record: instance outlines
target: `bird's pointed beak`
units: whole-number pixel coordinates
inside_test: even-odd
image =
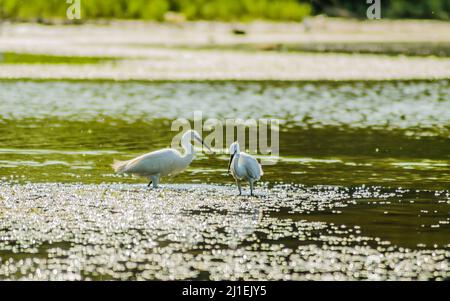
[[[228,175],[230,173],[230,169],[231,167],[232,161],[236,153],[235,151],[230,157],[228,168],[228,173],[227,171]]]
[[[211,152],[212,152],[211,148],[207,145],[206,145],[202,139],[198,137],[195,136],[195,139],[198,141]]]

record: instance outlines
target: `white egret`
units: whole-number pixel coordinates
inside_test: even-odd
[[[157,188],[161,177],[168,176],[173,176],[182,172],[188,167],[195,157],[194,147],[190,141],[194,139],[200,142],[211,151],[211,150],[203,141],[200,135],[195,130],[189,130],[181,137],[181,144],[185,152],[183,156],[179,151],[172,149],[164,149],[148,153],[127,161],[115,161],[112,166],[116,173],[121,174],[134,174],[139,176],[148,178],[150,180],[148,187],[153,183],[153,188]]]
[[[255,158],[248,154],[244,152],[240,152],[239,142],[233,142],[230,147],[230,159],[228,169],[228,173],[232,172],[231,173],[235,180],[239,190],[239,195],[243,194],[242,193],[240,180],[248,180],[250,187],[250,195],[254,196],[253,195],[253,186],[254,182],[258,181],[263,174],[263,171],[261,166]]]

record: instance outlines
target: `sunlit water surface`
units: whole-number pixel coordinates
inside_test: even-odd
[[[88,82],[4,81],[0,84],[0,278],[75,279],[441,279],[449,278],[450,216],[450,87],[448,81],[386,82],[349,83],[200,82]],[[172,120],[182,117],[192,119],[195,111],[202,111],[203,119],[252,118],[277,118],[280,122],[280,155],[276,165],[263,166],[265,174],[257,189],[258,198],[238,197],[231,177],[226,174],[228,156],[224,154],[199,154],[188,170],[177,177],[164,179],[162,191],[148,191],[142,179],[115,175],[110,167],[114,159],[124,160],[149,151],[169,146],[176,132],[171,131]]]

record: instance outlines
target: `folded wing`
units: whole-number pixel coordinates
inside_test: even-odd
[[[122,173],[126,173],[135,174],[143,176],[146,176],[158,174],[165,175],[169,174],[173,168],[175,160],[180,156],[177,151],[170,149],[164,149],[149,153],[148,153],[128,161],[122,162],[116,162],[113,166],[117,172]]]
[[[241,153],[241,160],[243,160],[243,166],[244,166],[248,176],[252,178],[252,179],[259,180],[260,178],[263,174],[262,168],[258,161],[254,158],[246,154]]]

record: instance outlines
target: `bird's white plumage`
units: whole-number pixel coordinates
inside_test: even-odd
[[[166,176],[174,174],[176,170],[182,168],[184,164],[181,164],[183,160],[181,153],[173,149],[163,149],[157,151],[151,152],[140,156],[131,160],[125,162],[126,164],[122,170],[118,173],[129,173],[134,174],[145,177],[157,174],[160,174],[160,176]],[[191,162],[186,161],[188,165]]]
[[[240,180],[247,180],[250,185],[251,195],[253,195],[253,184],[260,179],[263,174],[262,167],[256,159],[250,155],[244,152],[240,152],[240,148],[238,142],[234,142],[230,147],[230,158],[229,169],[237,184],[239,190],[239,194],[241,194],[241,187]]]
[[[259,180],[263,174],[261,166],[255,158],[248,154],[244,152],[240,152],[238,157],[234,156],[231,166],[231,170],[234,177],[240,180],[246,180],[251,179],[255,181]]]
[[[112,166],[117,173],[122,174],[134,174],[140,176],[149,178],[154,187],[157,187],[160,177],[176,175],[187,168],[195,157],[194,149],[190,141],[192,139],[197,139],[203,143],[199,134],[195,131],[189,129],[182,137],[181,143],[185,151],[184,155],[174,149],[164,149],[148,153],[127,161],[117,161]]]

